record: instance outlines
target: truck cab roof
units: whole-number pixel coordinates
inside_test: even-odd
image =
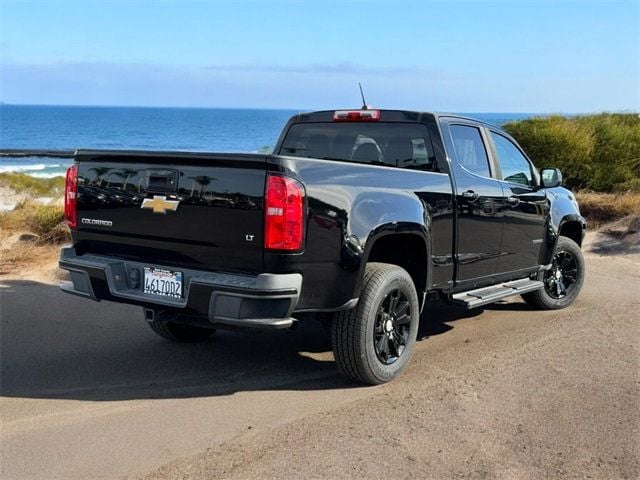
[[[458,114],[443,112],[423,112],[407,110],[384,109],[370,108],[367,110],[380,112],[380,121],[389,122],[410,122],[423,123],[426,119],[435,120],[442,118],[453,118],[485,125],[494,128],[499,128],[497,126],[475,118]],[[294,116],[290,119],[290,123],[301,123],[328,122],[333,121],[335,112],[350,111],[356,112],[364,110],[358,108],[340,109],[305,112],[300,113]]]

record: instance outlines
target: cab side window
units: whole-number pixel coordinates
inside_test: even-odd
[[[456,155],[458,163],[462,165],[467,170],[477,175],[487,177],[491,177],[490,173],[488,157],[479,129],[475,127],[463,125],[451,125],[450,129]]]
[[[534,185],[533,177],[530,164],[517,147],[507,138],[499,134],[492,131],[491,134],[495,147],[498,159],[502,172],[504,181],[526,185],[530,186]]]

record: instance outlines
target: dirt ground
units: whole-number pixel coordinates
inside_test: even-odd
[[[517,299],[470,312],[433,303],[424,312],[415,356],[401,379],[380,387],[359,387],[338,377],[328,343],[319,325],[307,324],[291,332],[219,331],[210,341],[196,345],[174,345],[154,336],[142,320],[140,310],[129,306],[90,302],[64,294],[48,281],[0,276],[1,393],[0,474],[1,479],[108,478],[183,479],[218,478],[537,478],[640,478],[640,256],[629,242],[610,249],[613,236],[591,235],[586,246],[587,278],[579,301],[566,311],[536,312]]]

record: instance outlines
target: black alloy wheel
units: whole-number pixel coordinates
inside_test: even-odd
[[[564,298],[570,291],[576,283],[578,278],[578,265],[576,259],[573,254],[567,251],[561,250],[554,254],[551,268],[545,272],[543,280],[546,292],[553,298],[558,299]]]
[[[399,289],[395,289],[388,293],[381,303],[377,313],[376,323],[374,331],[374,345],[376,354],[381,363],[387,365],[391,365],[399,359],[405,350],[409,340],[411,321],[411,316],[409,300],[405,294]]]
[[[585,274],[585,264],[582,252],[579,245],[567,237],[559,236],[549,270],[539,272],[537,279],[543,282],[543,287],[538,290],[521,295],[523,299],[532,306],[544,310],[552,310],[565,308],[571,305],[577,298],[584,282]]]

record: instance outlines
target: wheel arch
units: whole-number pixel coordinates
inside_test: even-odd
[[[558,235],[568,237],[581,247],[582,245],[584,228],[582,222],[581,224],[578,220],[568,219],[561,223],[559,228]]]
[[[367,240],[363,254],[356,291],[360,294],[362,287],[362,281],[367,263],[372,262],[388,263],[400,266],[408,272],[413,281],[417,291],[421,308],[423,303],[424,293],[429,289],[431,272],[428,267],[431,252],[428,236],[424,226],[408,223],[398,223],[379,227]]]
[[[552,217],[548,225],[545,245],[541,253],[540,265],[547,265],[551,262],[559,237],[564,236],[576,242],[581,248],[586,228],[586,223],[583,217],[575,212],[564,216],[556,223]]]

